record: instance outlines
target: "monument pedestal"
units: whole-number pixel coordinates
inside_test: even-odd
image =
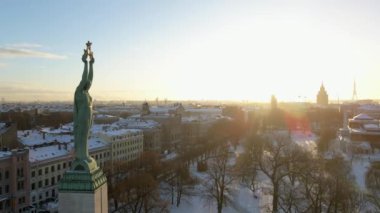
[[[59,204],[58,208],[59,212],[66,213],[64,212],[73,213],[108,213],[108,205],[107,184],[107,180],[105,175],[101,169],[97,166],[89,171],[87,170],[79,171],[75,170],[67,171],[62,178],[59,183]],[[73,164],[75,165],[75,161]]]

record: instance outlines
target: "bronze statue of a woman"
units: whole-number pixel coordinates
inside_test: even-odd
[[[91,162],[92,160],[88,153],[88,140],[90,129],[92,125],[93,117],[92,103],[92,99],[89,93],[93,78],[93,70],[94,58],[93,53],[91,50],[91,44],[89,41],[87,44],[87,49],[85,49],[82,58],[84,64],[84,68],[81,80],[75,91],[74,100],[74,133],[75,155],[75,161],[80,162]],[[84,168],[80,167],[76,168],[74,167],[75,170],[83,170]],[[90,58],[89,63],[87,60],[88,56]],[[88,68],[88,62],[89,64],[89,71]]]

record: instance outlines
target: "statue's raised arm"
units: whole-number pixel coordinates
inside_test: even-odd
[[[87,60],[88,54],[86,48],[84,51],[83,57],[82,55],[82,60],[84,64],[84,69],[82,74],[82,78],[79,85],[78,84],[77,90],[84,90],[88,79],[88,64]]]
[[[92,84],[93,76],[93,65],[95,61],[93,54],[93,52],[91,52],[89,53],[90,61],[89,60],[90,65],[89,72],[87,82],[88,80],[88,88],[89,90]]]

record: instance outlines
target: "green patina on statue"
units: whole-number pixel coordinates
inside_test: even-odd
[[[92,99],[89,93],[93,78],[93,70],[94,58],[93,53],[91,50],[91,43],[87,41],[87,49],[85,49],[82,58],[84,64],[84,68],[81,80],[75,91],[74,100],[74,133],[75,155],[74,165],[73,166],[74,170],[86,170],[88,171],[94,169],[94,165],[96,168],[96,162],[89,156],[88,149],[88,141],[91,125],[92,127],[93,116],[92,103]],[[89,62],[88,63],[87,58],[90,58]],[[89,63],[89,69],[87,68]]]
[[[91,49],[91,43],[87,41],[87,49],[85,49],[82,58],[84,65],[84,69],[81,81],[76,89],[74,97],[74,135],[75,157],[74,161],[73,161],[71,170],[66,171],[58,186],[60,193],[67,192],[92,193],[108,181],[102,170],[98,167],[96,162],[93,158],[89,156],[88,145],[88,140],[93,119],[92,99],[88,91],[91,87],[93,76],[93,70],[94,58]],[[89,64],[89,70],[88,67],[88,62]],[[89,58],[89,63],[87,60]]]
[[[93,68],[94,58],[92,52],[89,52],[90,45],[89,44],[87,50],[84,50],[84,53],[82,57],[82,60],[84,64],[84,68],[81,80],[75,91],[74,100],[74,136],[76,159],[83,160],[87,160],[89,156],[88,153],[88,144],[87,142],[89,134],[89,131],[92,125],[92,114],[93,116],[92,107],[92,99],[89,93],[89,90],[91,86],[93,77]],[[90,68],[88,72],[88,66],[87,57],[90,56]]]

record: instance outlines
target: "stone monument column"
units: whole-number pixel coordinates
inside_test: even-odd
[[[84,68],[81,80],[75,91],[74,98],[74,139],[75,157],[71,168],[65,173],[58,186],[59,194],[59,204],[58,211],[63,213],[67,212],[72,213],[108,213],[107,178],[103,172],[97,165],[96,160],[89,156],[88,149],[88,140],[93,119],[92,100],[89,91],[92,83],[93,75],[94,54],[91,50],[91,42],[87,42],[87,47],[84,51],[82,58],[84,64]]]

